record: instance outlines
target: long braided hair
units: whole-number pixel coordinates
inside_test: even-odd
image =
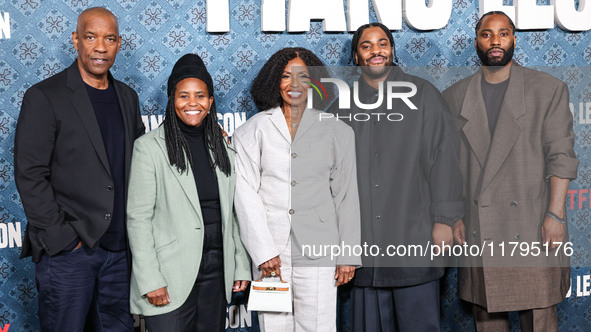
[[[168,156],[169,161],[171,165],[175,166],[180,173],[189,172],[187,165],[187,159],[192,170],[194,167],[188,143],[181,130],[179,124],[180,120],[176,114],[175,105],[174,107],[176,86],[172,90],[169,96],[164,120],[163,124],[165,132],[165,139]],[[226,176],[230,176],[231,170],[231,166],[221,129],[218,125],[215,98],[208,113],[205,117],[202,126],[204,126],[204,135],[206,147],[213,153],[208,154],[209,163],[212,168],[218,167]],[[208,88],[209,97],[213,96],[212,91]]]

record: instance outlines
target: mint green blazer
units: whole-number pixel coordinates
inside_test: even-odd
[[[197,189],[192,171],[180,174],[175,166],[171,166],[167,156],[163,125],[155,130],[146,134],[135,141],[131,166],[127,205],[127,228],[132,257],[132,268],[130,302],[131,312],[135,314],[150,315],[164,314],[180,307],[188,297],[197,277],[201,259],[204,235],[203,222]],[[235,185],[234,152],[226,145],[232,166],[232,172],[230,178],[216,168],[221,208],[226,299],[230,302],[233,282],[237,280],[250,280],[250,264],[248,256],[239,236],[239,230],[233,207],[233,201]],[[144,294],[166,286],[171,302],[167,306],[157,307],[149,303]]]

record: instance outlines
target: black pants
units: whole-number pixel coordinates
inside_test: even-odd
[[[225,297],[224,283],[223,254],[221,246],[221,232],[214,231],[210,232],[209,225],[206,225],[205,242],[200,267],[196,281],[186,301],[177,309],[169,313],[153,316],[145,316],[146,326],[149,332],[208,332],[225,331],[226,313],[227,303]]]
[[[125,250],[116,252],[108,251],[100,247],[93,251],[84,245],[77,249],[73,248],[78,244],[73,242],[70,247],[54,256],[44,254],[35,266],[37,287],[39,294],[39,311],[40,327],[42,332],[68,331],[75,332],[80,332],[84,330],[85,324],[89,330],[100,332],[116,332],[133,331],[133,320],[129,310],[129,273],[127,255]]]
[[[351,294],[353,331],[358,332],[440,332],[439,312],[439,280],[414,286],[386,288],[360,287],[354,287]]]

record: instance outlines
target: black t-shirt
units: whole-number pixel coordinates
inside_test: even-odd
[[[105,190],[114,191],[114,201],[111,221],[109,227],[106,232],[101,238],[99,243],[102,248],[113,251],[118,251],[126,248],[125,211],[125,193],[126,189],[125,178],[125,132],[123,120],[119,103],[116,92],[111,81],[109,81],[109,85],[107,89],[101,90],[85,84],[102,136],[104,145],[108,159],[111,175],[113,183],[105,183]]]
[[[483,74],[482,78],[481,89],[484,102],[488,119],[489,129],[492,137],[494,134],[498,117],[507,87],[508,85],[509,79],[506,80],[500,83],[490,83],[485,80]]]

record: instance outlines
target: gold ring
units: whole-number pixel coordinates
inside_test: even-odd
[[[275,277],[276,276],[276,272],[274,271],[272,271],[270,275],[272,276],[270,277]]]
[[[352,278],[354,277],[351,277],[347,279],[351,280],[354,279]]]

